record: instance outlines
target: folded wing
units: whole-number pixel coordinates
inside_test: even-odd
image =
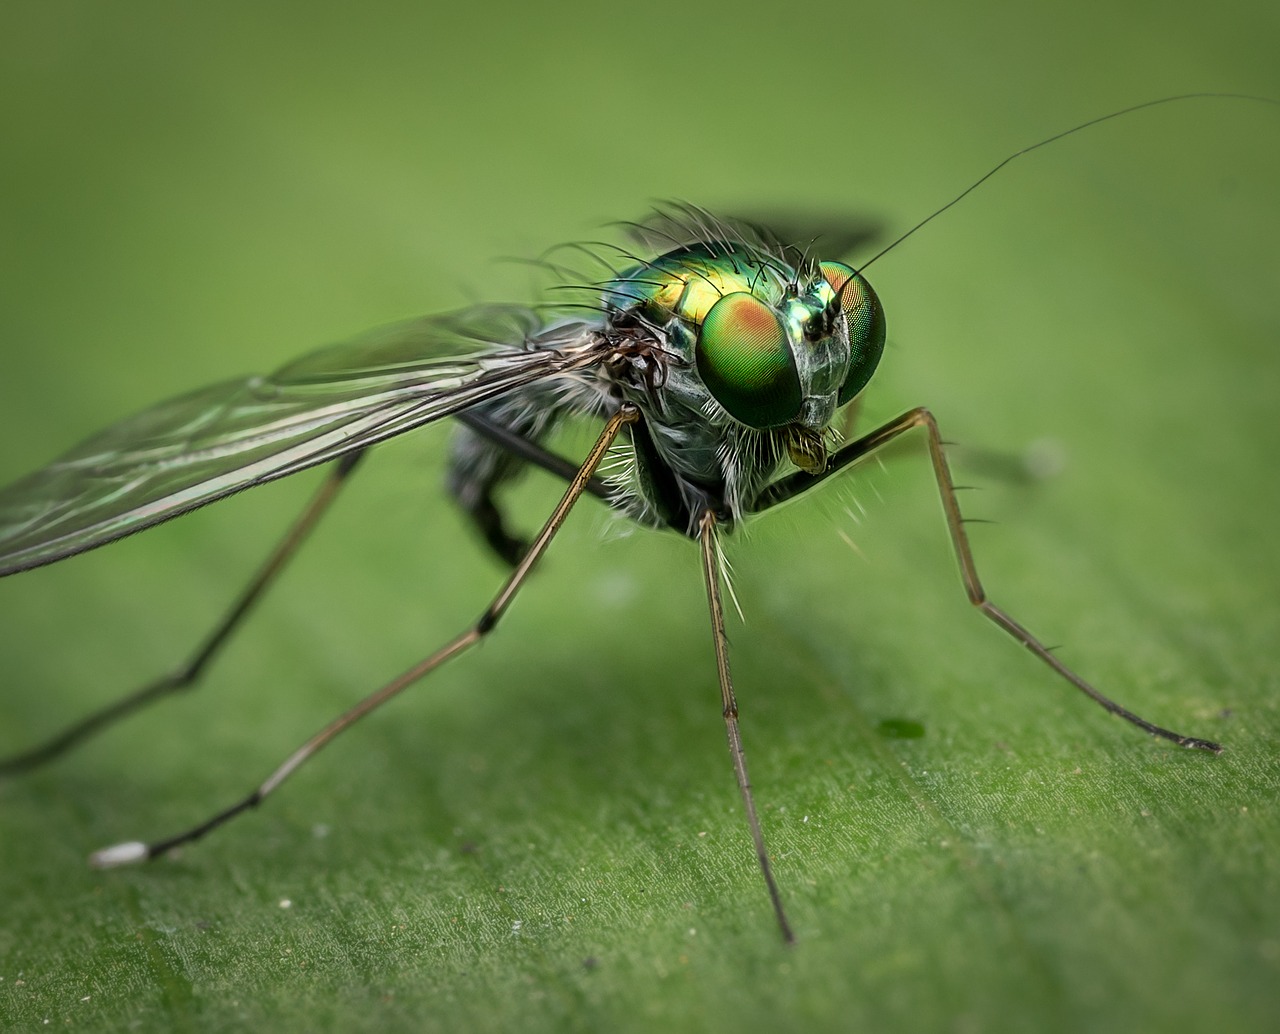
[[[593,323],[572,318],[546,322],[531,310],[514,306],[484,306],[396,325],[301,358],[269,376],[227,381],[160,404],[109,427],[45,467],[0,491],[0,575],[35,567],[90,549],[242,490],[350,453],[565,370],[589,366],[605,353]]]

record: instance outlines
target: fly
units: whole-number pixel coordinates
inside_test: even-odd
[[[195,681],[315,525],[371,446],[446,417],[457,421],[447,488],[512,572],[474,625],[327,725],[285,759],[251,794],[186,831],[153,842],[125,842],[94,853],[91,863],[105,868],[162,856],[260,803],[339,733],[493,631],[578,500],[589,493],[641,525],[677,532],[697,543],[705,584],[722,711],[731,759],[758,861],[784,940],[793,940],[750,789],[725,631],[720,538],[742,521],[806,492],[912,431],[922,432],[967,597],[985,616],[1100,706],[1149,733],[1184,747],[1219,753],[1219,744],[1157,726],[1112,701],[1056,658],[1036,637],[988,598],[975,566],[938,425],[928,408],[915,408],[839,447],[832,428],[838,413],[859,397],[881,360],[886,334],[885,311],[863,271],[1020,155],[1102,121],[1182,98],[1173,96],[1093,119],[1012,155],[856,269],[745,222],[717,219],[692,206],[669,205],[655,222],[633,228],[658,254],[646,259],[620,251],[588,306],[549,311],[510,305],[487,305],[407,323],[306,356],[267,376],[227,382],[168,401],[110,427],[53,463],[0,491],[0,576],[41,566],[87,551],[232,494],[322,464],[332,464],[320,489],[238,600],[185,667],[94,713],[33,750],[0,761],[0,772],[15,773],[51,759],[102,728]],[[495,492],[521,468],[538,467],[568,482],[562,498],[535,538],[526,544],[509,530]],[[542,445],[553,428],[570,419],[595,421],[601,430],[584,460],[565,459]],[[625,455],[623,475],[602,479],[596,472],[611,451]]]

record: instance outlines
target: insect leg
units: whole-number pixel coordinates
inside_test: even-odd
[[[778,887],[774,878],[750,786],[738,718],[738,710],[729,665],[721,589],[720,556],[715,535],[716,519],[712,511],[706,510],[699,521],[699,536],[722,702],[722,709],[733,766],[744,805],[751,835],[757,856],[784,940],[792,944],[795,938],[785,913]]]
[[[977,572],[941,437],[934,417],[928,409],[921,407],[912,410],[849,444],[834,455],[826,471],[816,477],[803,473],[787,477],[765,489],[750,509],[758,511],[789,499],[829,476],[865,458],[914,428],[922,428],[926,431],[929,453],[953,547],[960,567],[962,579],[970,602],[988,618],[1070,683],[1105,709],[1155,736],[1170,740],[1184,747],[1220,753],[1223,747],[1214,742],[1177,733],[1149,722],[1108,698],[1069,668],[1023,626],[989,600]]]
[[[528,542],[510,532],[494,495],[501,482],[511,479],[526,461],[568,482],[575,477],[580,465],[546,449],[531,435],[538,430],[525,419],[513,426],[478,408],[456,415],[458,422],[487,442],[469,444],[461,437],[455,440],[448,481],[449,489],[461,507],[475,523],[486,543],[503,560],[514,568],[527,550]],[[592,476],[585,492],[609,502],[613,494],[601,479]]]
[[[533,440],[477,411],[464,411],[454,416],[457,420],[514,455],[558,477],[566,482],[572,482],[579,469],[578,464],[545,448]],[[605,482],[593,475],[586,484],[585,492],[609,503],[613,494]]]
[[[472,626],[443,647],[367,697],[324,727],[290,755],[248,796],[189,830],[152,843],[128,842],[109,847],[92,854],[89,862],[96,867],[109,867],[155,858],[183,844],[196,840],[240,813],[258,805],[300,767],[339,734],[433,670],[477,643],[495,627],[576,502],[583,495],[592,476],[624,425],[637,420],[638,412],[633,405],[625,404],[609,420],[554,511],[491,603]]]
[[[315,495],[226,614],[184,665],[74,723],[41,744],[23,753],[0,759],[0,776],[28,770],[55,758],[89,737],[168,695],[193,687],[208,664],[292,557],[326,511],[362,455],[362,451],[348,454],[337,461]]]

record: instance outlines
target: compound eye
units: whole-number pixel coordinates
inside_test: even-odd
[[[823,262],[820,267],[823,277],[836,293],[848,326],[851,354],[848,372],[838,395],[838,402],[841,406],[854,398],[869,381],[881,358],[886,336],[886,323],[883,309],[874,291],[866,280],[852,268],[840,262]]]
[[[781,426],[796,419],[801,409],[802,395],[800,382],[788,335],[773,309],[746,291],[722,296],[709,310],[702,324],[695,352],[697,370],[707,388],[720,404],[738,421],[757,430]]]

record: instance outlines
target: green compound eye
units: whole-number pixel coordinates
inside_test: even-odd
[[[883,309],[874,291],[866,280],[849,266],[839,262],[823,262],[820,267],[823,277],[837,293],[847,322],[851,349],[850,363],[846,377],[838,395],[838,404],[843,405],[855,397],[869,381],[881,358],[886,336],[886,323]]]
[[[787,332],[771,308],[749,293],[735,292],[721,297],[709,310],[702,324],[695,352],[697,370],[708,390],[734,418],[750,427],[763,429],[785,425],[798,417],[803,395]]]

